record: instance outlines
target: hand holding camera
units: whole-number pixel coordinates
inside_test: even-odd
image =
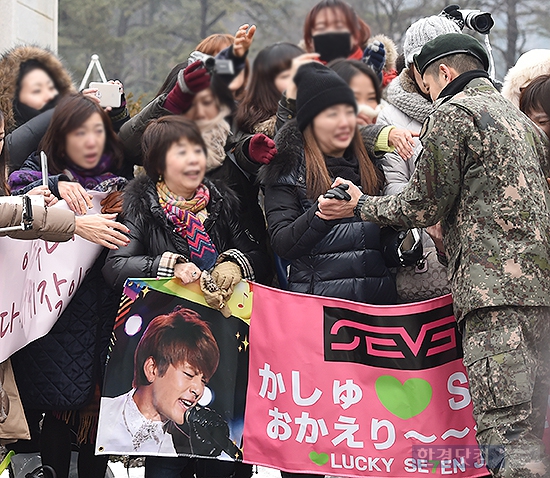
[[[194,95],[206,89],[210,86],[211,76],[206,66],[203,61],[198,60],[186,66],[186,68],[179,71],[177,79],[178,85],[182,93],[187,94]]]
[[[460,5],[452,4],[444,8],[440,15],[445,16],[458,24],[461,30],[465,27],[476,31],[487,36],[494,25],[494,21],[491,14],[487,12],[483,12],[479,10],[470,10],[460,9]]]

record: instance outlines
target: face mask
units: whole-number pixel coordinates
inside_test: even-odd
[[[348,32],[331,32],[327,33],[324,33],[313,36],[314,51],[320,54],[320,60],[327,63],[338,58],[347,58],[351,52],[351,34]]]

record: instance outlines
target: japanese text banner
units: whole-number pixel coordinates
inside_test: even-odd
[[[465,477],[487,476],[487,471],[477,445],[466,373],[461,358],[460,338],[452,311],[452,298],[448,296],[421,303],[393,306],[372,306],[340,300],[293,294],[254,285],[254,301],[250,332],[250,366],[244,437],[244,460],[292,472],[342,476],[377,476],[407,477],[429,473],[438,476],[451,475]]]

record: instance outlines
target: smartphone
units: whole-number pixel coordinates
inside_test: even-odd
[[[416,228],[411,228],[407,233],[399,245],[397,250],[400,260],[405,252],[409,252],[416,249],[421,246],[421,239],[420,230]]]
[[[109,106],[115,108],[120,107],[121,103],[121,99],[120,84],[94,82],[89,83],[89,88],[97,89],[96,96],[100,101],[100,107],[107,107]]]

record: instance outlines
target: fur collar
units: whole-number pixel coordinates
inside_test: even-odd
[[[299,131],[296,120],[292,120],[284,125],[278,132],[274,139],[277,147],[277,153],[270,163],[261,167],[258,174],[258,182],[263,186],[270,186],[277,183],[294,184],[298,183],[304,187],[306,183],[305,178],[306,177],[304,151],[303,138],[302,133]],[[382,125],[370,125],[363,127],[358,129],[369,152],[369,145],[374,143],[375,139],[384,126]]]
[[[0,110],[4,113],[6,122],[5,126],[7,132],[11,132],[15,125],[12,102],[14,98],[21,64],[29,60],[33,59],[43,64],[50,73],[61,95],[71,92],[76,92],[70,75],[58,58],[54,53],[46,49],[36,46],[31,45],[29,46],[20,46],[7,50],[0,59]]]
[[[287,177],[291,177],[295,180],[301,171],[304,175],[303,182],[305,186],[305,166],[303,137],[298,128],[296,121],[292,120],[284,125],[278,132],[275,137],[275,141],[277,149],[277,153],[269,164],[261,167],[258,174],[258,182],[264,186],[272,185],[280,182],[281,178]]]
[[[163,221],[165,220],[165,215],[159,203],[156,188],[154,183],[146,174],[141,174],[130,182],[123,191],[123,216],[129,218],[134,218],[137,216],[144,218],[153,216]],[[218,181],[213,182],[205,178],[203,183],[210,189],[210,200],[207,206],[207,210],[209,214],[207,221],[215,221],[222,214],[236,214],[240,206],[239,201],[235,193],[224,184]]]

